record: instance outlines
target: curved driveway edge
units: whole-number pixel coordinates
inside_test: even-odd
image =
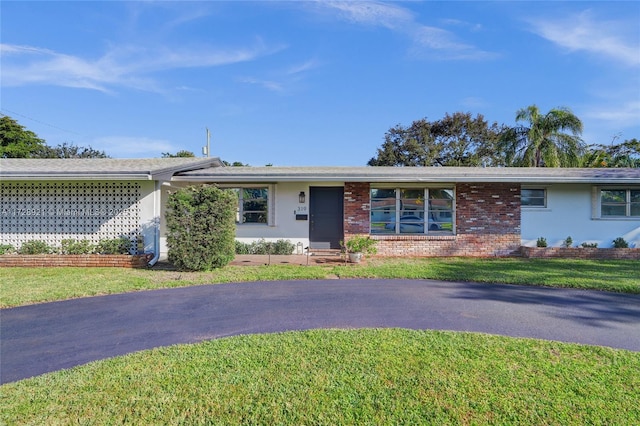
[[[194,342],[234,335],[320,328],[357,328],[390,327],[466,331],[571,342],[640,351],[640,295],[633,295],[592,291],[521,286],[447,282],[427,280],[310,280],[208,285],[93,297],[0,310],[0,383],[5,383],[106,358],[155,347]]]

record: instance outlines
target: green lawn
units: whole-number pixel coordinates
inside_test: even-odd
[[[181,345],[136,353],[0,386],[0,424],[142,424],[297,425],[494,424],[623,425],[640,424],[640,353],[596,347],[465,333],[387,329],[368,330],[327,330],[233,337],[191,345]]]
[[[280,424],[285,425],[392,424],[640,424],[640,353],[600,347],[465,333],[386,329],[378,330],[322,330],[233,337],[190,345],[179,345],[131,354],[0,386],[0,424]],[[371,259],[364,265],[316,266],[303,267],[287,265],[227,267],[207,273],[107,268],[0,268],[1,306],[6,307],[85,296],[210,283],[267,280],[371,277],[390,278],[423,278],[569,287],[640,293],[640,269],[637,262],[509,259]]]
[[[390,259],[374,258],[361,265],[307,266],[278,265],[264,266],[228,266],[212,272],[201,273],[158,270],[139,270],[111,268],[0,268],[0,308],[89,296],[142,290],[203,284],[271,280],[339,278],[405,278],[451,280],[580,288],[632,293],[640,293],[640,267],[637,261],[546,260],[513,258],[497,259],[441,258],[437,259]]]

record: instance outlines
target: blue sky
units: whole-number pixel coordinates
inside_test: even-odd
[[[558,106],[569,107],[584,122],[584,142],[593,144],[640,137],[640,2],[501,2],[421,1],[389,2],[323,1],[236,1],[230,2],[104,1],[4,1],[1,6],[1,110],[54,146],[66,142],[102,150],[117,158],[159,157],[161,153],[188,150],[201,157],[201,147],[206,144],[206,128],[211,129],[211,155],[252,165],[362,166],[375,154],[389,128],[423,118],[434,121],[457,111],[483,114],[487,120],[514,126],[516,110],[535,103],[543,112]]]

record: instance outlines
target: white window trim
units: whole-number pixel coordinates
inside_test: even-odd
[[[619,221],[640,221],[640,216],[602,216],[601,206],[602,208],[601,197],[601,192],[604,190],[622,190],[626,191],[635,190],[640,190],[640,185],[614,185],[610,186],[594,186],[592,189],[592,220]],[[627,209],[631,206],[627,203]]]
[[[275,184],[241,184],[230,184],[218,185],[222,189],[229,189],[252,188],[267,188],[267,223],[236,223],[237,226],[246,227],[259,226],[267,226],[271,227],[275,226],[275,208],[276,188]]]
[[[521,200],[522,198],[522,190],[544,190],[544,206],[539,206],[525,205],[521,203],[521,209],[529,209],[539,211],[543,210],[547,211],[549,210],[548,201],[548,186],[527,186],[521,186]]]

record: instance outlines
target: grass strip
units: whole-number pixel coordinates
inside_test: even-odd
[[[264,266],[228,266],[209,272],[183,272],[151,269],[147,270],[119,268],[0,268],[0,308],[90,296],[153,289],[205,284],[279,280],[341,278],[400,278],[536,285],[557,287],[591,289],[640,294],[640,268],[637,261],[618,261],[515,259],[422,258],[371,258],[364,264],[353,265],[315,266],[276,265]]]
[[[136,353],[0,386],[1,424],[280,424],[284,425],[419,424],[640,424],[640,353],[581,345],[465,333],[395,329],[362,329],[358,330],[320,330],[234,337],[190,345],[180,345]]]
[[[345,278],[350,277],[434,279],[440,280],[532,285],[566,288],[579,288],[640,294],[640,263],[636,261],[606,260],[542,259],[527,259],[509,258],[487,259],[451,258],[439,259],[419,258],[386,260],[378,258],[369,261],[367,266],[362,268],[344,268],[339,277]]]

